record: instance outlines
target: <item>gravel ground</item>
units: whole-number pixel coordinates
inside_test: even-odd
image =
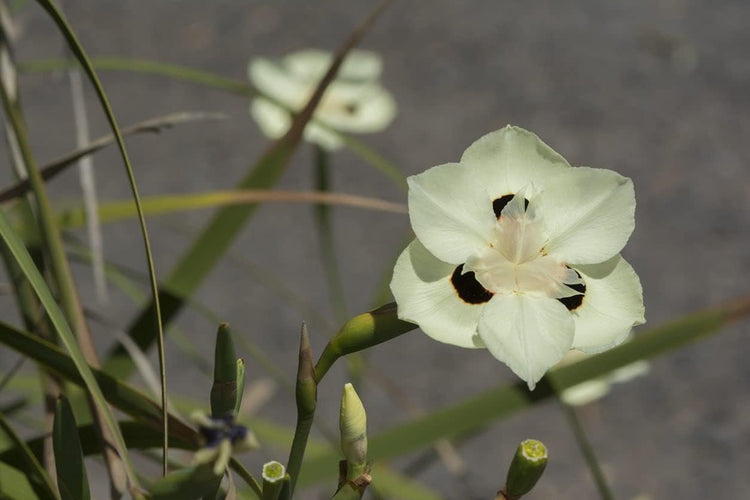
[[[386,132],[363,138],[408,175],[459,158],[466,146],[485,133],[511,122],[534,131],[573,164],[610,168],[634,179],[638,203],[635,233],[623,253],[642,277],[649,326],[748,293],[750,221],[750,2],[700,0],[539,2],[434,0],[430,2],[396,2],[362,43],[385,59],[384,81],[399,103],[399,117]],[[747,458],[750,441],[750,400],[740,396],[750,389],[750,364],[746,363],[748,322],[729,327],[721,335],[654,360],[649,376],[620,387],[604,399],[579,412],[618,500],[645,494],[654,499],[740,498],[748,492]],[[371,2],[233,1],[68,0],[63,4],[83,44],[92,55],[133,57],[182,64],[242,79],[252,56],[278,56],[307,46],[334,49],[371,6]],[[331,330],[332,317],[309,206],[264,206],[197,294],[197,298],[265,351],[290,376],[294,370],[299,322],[308,319],[314,349],[319,352]],[[153,76],[102,72],[104,86],[122,125],[185,109],[229,113],[230,120],[184,125],[158,136],[138,136],[128,142],[143,195],[230,188],[268,144],[247,115],[248,103],[241,98]],[[459,482],[436,463],[418,477],[451,498],[491,498],[501,485],[508,459],[519,440],[534,436],[548,443],[552,457],[544,478],[530,498],[597,498],[596,491],[562,414],[554,404],[545,404],[491,427],[460,445],[469,469],[466,483]],[[370,360],[423,409],[439,408],[514,378],[486,352],[450,348],[415,332],[374,350]],[[372,289],[409,230],[407,217],[342,208],[335,212],[335,228],[350,313],[369,308]],[[63,74],[23,75],[22,91],[35,153],[42,162],[74,147],[69,85]],[[197,212],[150,220],[158,273],[165,276],[209,214]],[[334,158],[334,189],[404,202],[404,194],[350,152]],[[32,3],[19,12],[18,59],[58,57],[64,53],[59,35],[40,9]],[[130,221],[105,228],[105,254],[111,261],[145,269],[137,225]],[[169,343],[168,368],[172,393],[207,399],[210,381]],[[361,387],[373,434],[407,418],[374,383]],[[99,191],[103,200],[128,197],[128,188],[116,153],[107,150],[95,158]],[[197,349],[209,353],[215,325],[189,309],[176,322]],[[301,147],[279,186],[307,190],[312,184],[310,147]],[[339,366],[321,390],[319,420],[335,426],[338,392],[345,375]],[[306,313],[273,293],[257,276],[257,268],[303,297],[323,318]],[[280,388],[260,415],[293,425],[291,397]],[[113,288],[111,302],[99,308],[116,324],[125,325],[137,308]],[[76,175],[69,174],[50,184],[51,193],[60,201],[78,196]],[[94,136],[107,131],[91,92],[88,103]],[[85,301],[95,301],[88,269],[76,268]],[[268,377],[259,365],[249,362],[250,381]],[[107,346],[114,331],[98,326],[97,339]],[[4,316],[13,316],[11,299],[0,302]],[[16,356],[0,350],[0,360],[6,367]]]

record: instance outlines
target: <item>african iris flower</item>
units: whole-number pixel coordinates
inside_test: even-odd
[[[305,139],[328,150],[336,150],[343,146],[340,136],[333,131],[363,133],[380,131],[391,123],[396,113],[396,105],[393,96],[378,83],[383,64],[379,55],[370,51],[352,50],[344,61],[337,76],[327,89],[314,113],[314,120],[307,125],[304,132]],[[332,53],[308,48],[288,55],[278,62],[263,58],[253,59],[247,68],[250,80],[264,96],[254,98],[250,107],[251,114],[263,132],[270,138],[279,138],[291,127],[292,117],[289,110],[300,111],[308,101],[333,60]]]
[[[611,170],[572,166],[531,132],[510,126],[480,138],[465,151],[459,163],[442,164],[409,178],[409,215],[416,238],[398,258],[391,285],[401,319],[418,324],[427,335],[442,342],[469,348],[486,348],[533,388],[547,370],[561,360],[571,348],[587,352],[599,352],[624,341],[633,326],[645,322],[641,286],[635,271],[619,254],[634,229],[635,198],[631,180]]]

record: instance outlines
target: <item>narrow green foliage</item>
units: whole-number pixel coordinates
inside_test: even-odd
[[[88,482],[78,430],[69,401],[62,395],[57,401],[53,429],[53,445],[57,475],[58,487],[62,500],[89,500],[90,496]]]
[[[151,332],[151,337],[155,339],[159,346],[159,357],[162,399],[162,416],[164,437],[163,448],[163,475],[167,473],[168,430],[166,373],[165,368],[164,339],[161,316],[161,311],[156,276],[148,234],[132,167],[124,143],[122,135],[100,81],[86,53],[63,15],[50,0],[36,0],[39,4],[49,15],[68,43],[69,48],[79,63],[94,87],[109,124],[115,136],[127,174],[133,198],[136,203],[149,272],[151,288],[153,299],[153,320],[149,325],[156,330]],[[130,481],[137,487],[137,482],[127,456],[126,450],[120,450],[124,454]]]
[[[158,134],[177,125],[193,121],[213,119],[223,119],[227,116],[219,113],[184,112],[169,114],[140,122],[121,130],[123,136],[144,133],[151,133]],[[116,139],[114,135],[108,135],[94,140],[86,146],[76,150],[39,167],[39,171],[43,180],[47,181],[54,178],[81,159],[90,155],[114,143]],[[14,199],[19,198],[30,191],[31,187],[28,179],[18,180],[15,185],[0,191],[0,202],[5,202]]]
[[[327,344],[316,365],[315,371],[319,381],[323,378],[332,365],[342,356],[366,349],[387,341],[418,327],[414,324],[399,320],[397,316],[397,308],[395,303],[390,303],[366,313],[358,315],[347,322]]]
[[[638,335],[631,341],[605,352],[550,371],[533,392],[529,392],[524,382],[500,386],[446,408],[416,418],[385,431],[369,440],[368,445],[370,458],[376,460],[390,459],[427,446],[439,439],[460,436],[489,424],[552,397],[558,392],[588,380],[596,378],[628,364],[673,350],[716,333],[727,323],[746,317],[750,312],[750,297],[743,297],[732,303],[694,313]],[[299,484],[309,484],[313,479],[318,480],[329,477],[328,470],[331,463],[336,460],[336,454],[332,452],[307,460]]]
[[[509,500],[517,500],[532,490],[540,478],[546,466],[548,458],[547,450],[542,442],[533,439],[529,439],[521,442],[518,447],[507,473],[505,489],[500,494],[497,498],[503,498]]]
[[[347,316],[347,310],[344,290],[338,264],[339,260],[336,255],[330,207],[321,204],[314,207],[314,212],[322,260],[328,284],[329,292],[336,316],[338,322],[344,321]],[[314,146],[315,189],[324,193],[330,190],[330,154],[320,146]]]
[[[77,371],[96,404],[100,409],[105,420],[105,424],[114,437],[117,446],[128,470],[129,479],[136,487],[137,481],[126,448],[115,419],[95,379],[91,369],[79,347],[77,342],[63,314],[23,244],[13,230],[4,213],[0,210],[0,234],[42,303],[63,344],[69,353]]]
[[[214,491],[216,481],[221,480],[222,474],[218,475],[214,474],[213,468],[209,463],[197,466],[185,467],[169,474],[152,485],[149,490],[151,500],[196,500]]]
[[[216,418],[234,414],[238,399],[237,384],[237,358],[231,332],[227,323],[222,323],[218,328],[215,345],[214,378],[210,394],[211,415]]]
[[[26,444],[17,434],[4,418],[3,414],[0,414],[0,429],[21,453],[20,460],[16,463],[9,463],[24,472],[29,482],[37,497],[44,500],[58,500],[59,498],[52,482],[44,469]],[[3,491],[0,485],[0,494]]]
[[[247,81],[228,78],[208,72],[194,69],[189,67],[161,62],[138,59],[131,59],[111,57],[106,58],[102,57],[91,59],[91,63],[98,70],[123,71],[162,76],[205,86],[246,97],[253,97],[258,94],[254,87]],[[19,65],[19,70],[27,72],[35,72],[56,71],[69,68],[76,63],[67,59],[50,59],[44,60],[30,61]]]
[[[584,427],[579,420],[574,407],[567,405],[565,402],[559,401],[569,426],[573,432],[577,444],[585,460],[590,473],[602,500],[613,500],[614,496],[596,457],[594,450],[588,439]]]
[[[13,349],[51,370],[62,378],[84,387],[94,386],[101,401],[106,401],[127,414],[153,427],[162,428],[160,405],[124,382],[97,369],[92,369],[86,364],[84,370],[79,370],[77,361],[56,346],[36,336],[0,321],[0,343]],[[198,445],[198,438],[194,429],[170,413],[169,417],[169,427],[173,437]],[[88,371],[92,378],[84,377],[84,371]]]

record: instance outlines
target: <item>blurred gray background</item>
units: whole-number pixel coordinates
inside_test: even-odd
[[[624,253],[642,278],[649,327],[749,292],[750,260],[750,2],[681,0],[585,1],[395,1],[361,45],[382,54],[385,62],[384,83],[399,103],[399,116],[386,132],[361,138],[409,175],[458,158],[475,139],[510,122],[533,131],[573,164],[610,168],[634,179],[638,205],[635,231]],[[750,322],[727,327],[720,335],[654,360],[650,376],[616,388],[609,396],[579,411],[618,500],[645,494],[654,499],[744,498],[747,494],[750,439],[750,365],[747,361]],[[348,0],[308,1],[68,0],[63,4],[74,29],[91,55],[129,57],[182,64],[242,79],[253,56],[278,56],[307,46],[334,50],[374,3]],[[299,324],[307,319],[315,352],[320,352],[335,323],[322,270],[311,206],[274,204],[262,207],[196,297],[264,351],[286,374],[294,375]],[[137,136],[127,140],[142,195],[231,188],[268,144],[248,115],[246,99],[159,77],[101,71],[102,80],[121,125],[187,109],[229,113],[230,120],[183,125],[160,136]],[[496,423],[458,448],[469,469],[466,487],[437,462],[418,477],[450,498],[491,498],[502,485],[509,458],[520,439],[534,436],[549,445],[551,459],[545,476],[530,498],[596,498],[596,491],[562,414],[553,402]],[[513,379],[509,370],[485,352],[440,345],[416,331],[371,351],[370,362],[393,379],[413,403],[427,410],[445,406]],[[336,208],[335,231],[350,314],[370,307],[373,288],[404,240],[409,224],[405,216]],[[41,163],[74,148],[75,140],[67,75],[47,74],[23,75],[20,84],[34,150]],[[204,211],[149,219],[158,275],[165,277],[210,213]],[[355,155],[345,151],[333,158],[334,190],[405,202],[405,195]],[[19,60],[63,56],[63,41],[42,10],[32,2],[15,16],[22,32],[16,49]],[[170,392],[207,401],[211,381],[169,342],[167,355]],[[105,252],[108,259],[146,271],[138,226],[131,221],[105,227]],[[374,382],[361,386],[373,435],[409,416]],[[123,166],[112,149],[94,157],[100,197],[105,200],[129,197]],[[196,348],[210,356],[215,325],[188,308],[176,322]],[[342,363],[321,386],[318,419],[335,427],[341,385],[345,380]],[[309,190],[313,184],[310,146],[302,144],[278,187]],[[281,386],[258,414],[286,425],[294,425],[292,398]],[[248,262],[305,299],[323,318],[310,314],[277,295],[247,267]],[[110,304],[96,307],[124,328],[138,308],[112,286]],[[76,173],[72,171],[49,184],[55,200],[80,197]],[[108,132],[103,117],[88,86],[87,99],[93,137]],[[90,270],[76,267],[85,302],[95,304]],[[266,450],[248,460],[254,467],[270,458],[284,459],[286,451]],[[250,383],[269,376],[246,355]],[[111,343],[112,329],[94,328],[102,347]],[[10,296],[0,302],[4,316],[15,315]],[[16,356],[0,350],[4,367]],[[10,182],[9,170],[3,168],[2,183]],[[318,498],[312,491],[299,498]]]

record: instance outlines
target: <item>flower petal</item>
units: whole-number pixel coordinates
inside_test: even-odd
[[[600,352],[616,345],[626,339],[633,326],[645,323],[642,290],[638,276],[630,265],[618,254],[604,263],[592,265],[579,265],[573,267],[582,275],[586,288],[582,305],[573,311],[575,326],[575,335],[573,347],[589,353]]]
[[[301,108],[313,92],[314,86],[290,75],[283,67],[270,60],[262,58],[252,59],[248,67],[248,73],[250,80],[259,92],[294,109]]]
[[[292,74],[306,81],[316,83],[322,78],[332,62],[332,56],[330,52],[314,49],[307,49],[290,54],[283,59],[283,64]],[[377,53],[361,50],[352,50],[347,56],[338,72],[337,79],[356,81],[374,80],[378,78],[382,71],[382,59]]]
[[[402,253],[397,260],[390,287],[398,305],[398,315],[400,319],[416,323],[429,336],[441,342],[468,348],[484,347],[477,333],[477,326],[484,304],[470,304],[460,299],[451,282],[451,278],[456,266],[440,261],[427,251],[418,240],[414,240]]]
[[[262,97],[258,97],[253,99],[250,106],[250,113],[253,118],[258,124],[262,132],[268,137],[274,139],[278,138],[284,135],[291,125],[292,121],[290,114],[285,110],[272,102]]]
[[[495,295],[485,307],[479,321],[479,333],[486,346],[495,357],[509,366],[514,373],[527,382],[530,390],[534,389],[536,383],[546,371],[562,359],[571,346],[574,336],[574,328],[572,316],[565,306],[553,299],[513,294],[506,296]]]
[[[632,181],[610,170],[576,166],[548,180],[536,200],[536,208],[543,220],[550,240],[546,247],[549,254],[568,264],[590,264],[604,261],[614,256],[624,247],[634,228],[635,197]]]
[[[417,237],[430,252],[442,261],[457,265],[465,263],[469,256],[488,246],[493,233],[496,218],[493,212],[491,200],[473,172],[461,164],[452,163],[437,166],[407,179],[409,187],[408,200],[411,225]]]
[[[462,164],[474,170],[490,196],[491,201],[507,194],[513,194],[530,185],[544,185],[546,179],[558,172],[568,170],[570,166],[565,159],[549,147],[534,134],[521,128],[508,125],[503,129],[487,134],[472,144],[464,153],[461,159]]]
[[[560,399],[565,403],[572,406],[579,406],[587,404],[601,398],[609,392],[610,388],[610,384],[602,379],[598,378],[592,380],[586,381],[564,390],[560,395]]]
[[[316,118],[334,128],[356,133],[366,133],[379,131],[387,127],[393,120],[396,114],[396,103],[390,93],[377,84],[361,84],[343,83],[336,81],[331,84],[322,101],[316,113]]]
[[[315,122],[311,121],[306,126],[304,132],[304,136],[307,141],[318,145],[328,151],[333,151],[340,150],[344,145],[339,135]]]

